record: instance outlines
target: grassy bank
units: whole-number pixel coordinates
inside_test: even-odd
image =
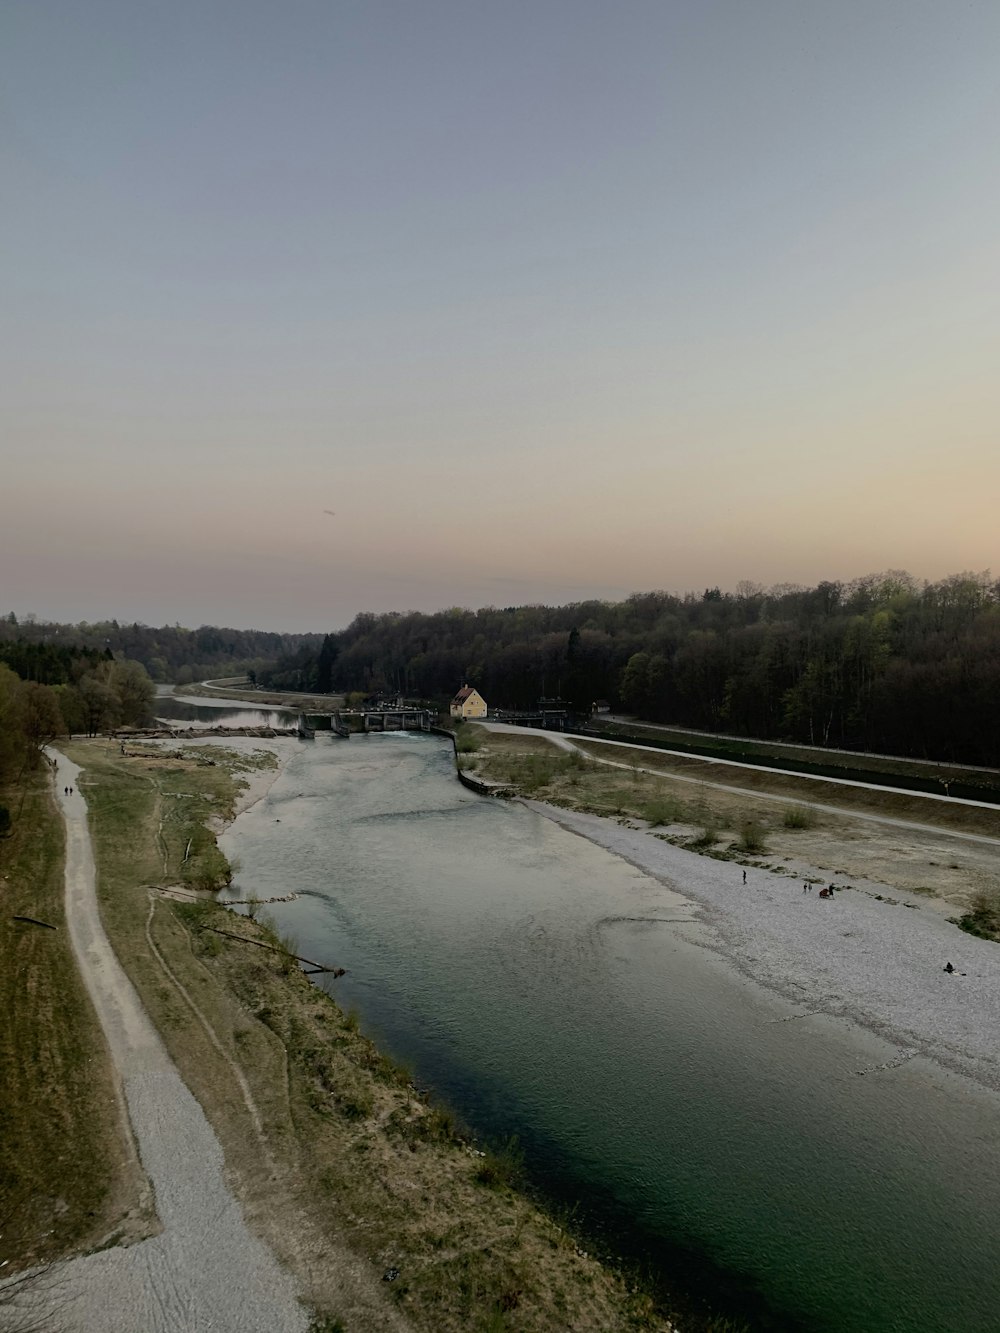
[[[661,745],[675,745],[718,758],[766,763],[769,759],[821,767],[837,775],[838,768],[869,774],[872,782],[897,776],[940,783],[944,791],[945,784],[962,783],[994,793],[1000,791],[1000,770],[979,768],[937,761],[918,760],[770,741],[753,740],[637,722],[610,722],[597,718],[592,721],[592,727],[610,739],[626,736]]]
[[[741,788],[764,797],[777,796],[838,807],[846,813],[859,812],[938,826],[942,829],[996,836],[1000,819],[1000,810],[934,800],[904,791],[875,790],[786,773],[771,772],[720,762],[706,764],[703,760],[627,747],[610,747],[581,738],[573,738],[580,749],[596,760],[612,760],[662,773],[666,777],[682,777]]]
[[[149,1224],[139,1211],[139,1178],[131,1151],[122,1136],[110,1061],[98,1021],[76,969],[64,917],[64,826],[51,795],[48,769],[29,777],[22,806],[21,791],[0,792],[0,802],[17,812],[11,837],[0,840],[0,1222],[0,1261],[9,1260],[11,1269],[102,1244],[118,1232],[132,1236]],[[53,930],[12,919],[17,915],[34,917],[57,927]]]
[[[555,738],[536,732],[504,733],[466,723],[476,746],[459,759],[470,773],[557,806],[647,826],[656,835],[697,853],[816,880],[867,880],[920,894],[944,907],[963,912],[982,897],[1000,893],[996,848],[957,841],[953,834],[997,836],[997,811],[928,800],[905,792],[876,791],[685,757],[571,738],[575,753],[558,748]],[[875,822],[871,817],[929,825],[929,831],[917,832]],[[719,790],[712,782],[740,790]]]
[[[223,1144],[228,1169],[252,1221],[302,1279],[328,1328],[339,1319],[347,1333],[380,1326],[396,1312],[414,1329],[445,1333],[473,1330],[589,1330],[666,1329],[669,1323],[645,1294],[580,1250],[574,1239],[516,1188],[516,1154],[485,1155],[458,1133],[449,1115],[417,1094],[406,1071],[396,1067],[358,1031],[358,1023],[297,970],[293,942],[280,940],[265,920],[235,916],[210,901],[171,902],[154,888],[183,882],[191,824],[231,812],[242,759],[233,756],[209,768],[195,758],[125,758],[96,741],[70,746],[71,757],[85,768],[81,783],[91,811],[102,915],[116,951]]]

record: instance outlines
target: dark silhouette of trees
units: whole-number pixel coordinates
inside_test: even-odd
[[[13,614],[0,618],[0,660],[11,666],[23,679],[38,679],[40,683],[59,684],[70,682],[69,663],[83,656],[118,660],[125,659],[141,663],[154,681],[195,680],[216,675],[231,675],[272,665],[278,657],[306,647],[314,654],[320,649],[322,634],[289,634],[208,626],[192,630],[177,625],[155,628],[135,623],[123,626],[116,621],[63,625],[26,618],[19,622]]]
[[[583,710],[599,697],[644,719],[742,735],[986,764],[1000,764],[1000,586],[987,574],[963,574],[921,585],[904,571],[892,570],[847,582],[825,581],[813,588],[782,584],[769,590],[744,581],[733,594],[714,588],[683,597],[661,591],[634,595],[619,603],[591,601],[562,607],[534,606],[359,616],[344,631],[324,638],[324,664],[330,660],[330,682],[334,689],[364,692],[386,690],[444,702],[465,679],[475,684],[492,706],[529,706],[541,696],[560,694]],[[318,689],[321,654],[303,647],[260,676],[264,683]]]
[[[250,669],[262,686],[307,691],[384,691],[445,702],[466,679],[494,706],[524,707],[544,696],[561,695],[582,711],[601,698],[644,719],[743,735],[994,765],[1000,763],[1000,585],[987,574],[964,573],[922,585],[903,571],[891,570],[847,582],[825,581],[812,588],[788,584],[765,589],[744,580],[732,594],[716,588],[682,596],[662,591],[635,594],[621,602],[587,601],[561,607],[532,606],[360,615],[338,634],[282,635],[217,628],[120,626],[115,622],[69,627],[0,619],[0,657],[24,679],[58,687],[63,716],[83,719],[77,729],[103,728],[113,716],[131,721],[129,695],[104,674],[128,657],[144,664],[154,678],[187,680]]]

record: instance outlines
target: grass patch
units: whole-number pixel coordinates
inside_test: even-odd
[[[974,894],[970,904],[970,911],[957,918],[950,919],[966,932],[984,939],[1000,942],[1000,890],[980,891]]]
[[[757,796],[765,803],[771,795],[792,797],[796,802],[808,800],[834,807],[847,816],[856,811],[935,825],[944,830],[952,829],[995,836],[998,810],[933,801],[905,791],[880,791],[752,768],[738,767],[720,762],[711,765],[687,755],[640,751],[627,746],[614,747],[574,737],[574,742],[587,754],[628,764],[635,762],[667,779],[680,777],[724,783]],[[713,803],[725,805],[722,793],[712,797]]]
[[[782,822],[785,828],[791,830],[804,830],[813,828],[817,822],[815,812],[807,806],[791,806],[785,810]]]
[[[686,729],[644,725],[640,722],[620,724],[600,721],[591,725],[609,738],[627,736],[651,743],[669,746],[674,745],[722,759],[763,762],[773,758],[820,766],[835,772],[838,768],[871,774],[872,781],[895,776],[915,777],[939,782],[943,792],[947,783],[964,782],[988,792],[1000,792],[1000,769],[971,767],[960,764],[877,755],[746,738],[729,737]]]
[[[494,1150],[487,1150],[474,1174],[475,1183],[494,1189],[512,1188],[523,1178],[524,1158],[516,1136]]]

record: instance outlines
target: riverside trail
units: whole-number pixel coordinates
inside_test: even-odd
[[[123,1131],[132,1137],[154,1197],[161,1233],[127,1248],[115,1247],[59,1264],[26,1294],[19,1314],[53,1320],[67,1333],[188,1333],[206,1328],[223,1333],[305,1333],[309,1317],[297,1298],[295,1284],[262,1241],[249,1231],[240,1206],[226,1185],[222,1149],[203,1112],[181,1078],[112,949],[100,919],[86,803],[77,786],[80,769],[57,751],[48,751],[56,766],[56,793],[66,826],[66,913],[74,953],[106,1037],[123,1097]]]

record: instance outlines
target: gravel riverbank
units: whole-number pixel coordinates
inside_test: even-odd
[[[912,895],[869,881],[855,880],[828,899],[819,898],[820,883],[803,893],[803,880],[761,869],[747,868],[744,886],[742,866],[687,852],[652,834],[605,819],[526,800],[528,806],[566,828],[619,855],[681,895],[693,905],[694,927],[679,926],[694,942],[713,949],[751,979],[809,1011],[860,1025],[898,1047],[901,1059],[918,1054],[995,1092],[1000,1092],[1000,945],[966,934]],[[943,970],[948,961],[956,970],[951,975]]]

